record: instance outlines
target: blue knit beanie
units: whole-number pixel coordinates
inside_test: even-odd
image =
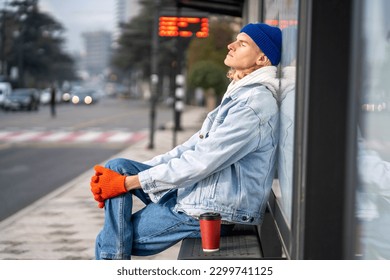
[[[243,27],[240,32],[246,33],[257,45],[261,49],[271,62],[275,66],[279,64],[281,57],[282,39],[282,35],[281,30],[277,27],[270,26],[266,24],[262,23],[250,23]]]

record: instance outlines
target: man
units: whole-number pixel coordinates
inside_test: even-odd
[[[227,73],[231,81],[221,103],[216,109],[209,113],[200,130],[184,143],[166,153],[143,163],[136,162],[128,159],[115,159],[108,162],[105,167],[95,166],[96,173],[91,179],[91,189],[99,207],[105,208],[105,224],[96,241],[96,259],[130,259],[132,255],[144,256],[159,253],[187,237],[200,237],[200,233],[198,217],[205,212],[219,212],[222,217],[222,234],[226,234],[235,223],[252,224],[261,224],[274,176],[276,152],[278,137],[278,108],[276,99],[279,83],[276,74],[280,58],[282,36],[280,29],[261,23],[245,25],[234,42],[228,45],[228,54],[223,62],[232,69]],[[145,203],[145,207],[136,213],[132,213],[132,198],[134,194]]]

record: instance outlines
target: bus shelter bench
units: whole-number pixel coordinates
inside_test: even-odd
[[[262,226],[236,224],[231,233],[227,236],[221,237],[220,244],[220,250],[216,252],[203,252],[200,238],[189,238],[182,240],[181,246],[178,256],[178,260],[200,260],[204,259],[231,260],[237,260],[241,259],[246,260],[275,259],[283,259],[282,254],[282,249],[279,237],[274,220],[270,212],[267,208]]]

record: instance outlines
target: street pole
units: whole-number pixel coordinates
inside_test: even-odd
[[[4,68],[5,62],[4,64],[5,58],[5,54],[4,56],[5,50],[5,29],[5,14],[6,14],[4,9],[2,10],[1,21],[1,43],[0,48],[1,48],[0,52],[1,58],[1,70],[0,74],[4,74]]]
[[[150,79],[151,85],[150,108],[150,131],[149,135],[150,137],[149,142],[148,149],[154,149],[154,139],[155,125],[156,113],[157,91],[157,87],[159,78],[158,73],[158,53],[159,43],[158,32],[159,18],[160,0],[156,0],[155,5],[156,5],[155,10],[152,39],[151,65],[151,75]]]
[[[5,56],[6,48],[6,20],[7,14],[6,7],[8,4],[6,0],[4,3],[4,6],[2,10],[1,25],[1,49],[0,53],[1,57],[1,70],[0,74],[7,76],[7,65]]]
[[[181,114],[184,109],[184,102],[183,100],[185,96],[184,83],[184,75],[182,75],[179,71],[176,77],[175,81],[176,89],[175,87],[174,108],[174,129],[173,142],[173,146],[174,148],[177,144],[177,132],[182,130],[181,123]],[[180,70],[180,68],[178,65],[178,69]],[[177,62],[180,63],[180,61]]]
[[[184,103],[183,99],[185,94],[184,91],[184,77],[181,72],[182,72],[182,51],[183,53],[181,38],[179,34],[176,39],[176,48],[177,52],[176,59],[176,70],[174,99],[173,110],[173,117],[174,121],[173,130],[173,147],[177,146],[177,135],[178,131],[182,130],[181,125],[181,114],[184,108]],[[181,7],[177,5],[176,15],[179,19],[181,15]]]
[[[23,33],[23,29],[22,30],[18,38],[18,79],[18,86],[20,87],[24,87],[24,72],[23,74],[24,68],[24,55],[23,51],[24,53],[23,47],[24,49]]]

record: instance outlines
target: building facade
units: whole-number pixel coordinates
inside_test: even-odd
[[[105,73],[108,69],[111,56],[112,36],[111,32],[103,31],[96,31],[94,32],[89,32],[83,33],[83,37],[85,45],[85,50],[86,50],[84,63],[85,69],[89,75],[97,75]]]

